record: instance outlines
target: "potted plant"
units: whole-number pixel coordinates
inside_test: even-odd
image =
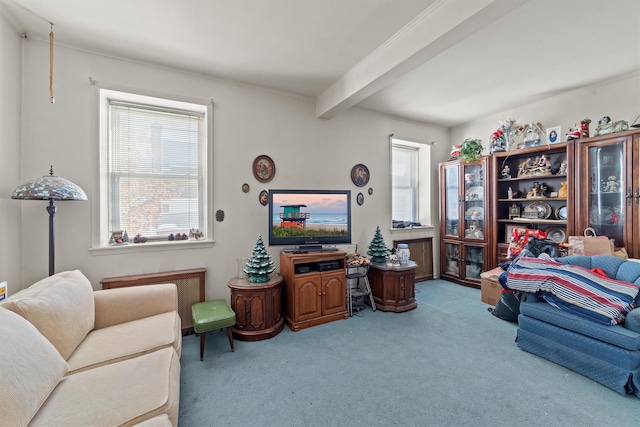
[[[463,142],[460,148],[460,152],[467,162],[473,162],[477,160],[480,156],[483,150],[482,140],[478,139],[467,138]]]

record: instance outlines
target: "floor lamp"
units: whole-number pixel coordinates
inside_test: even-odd
[[[15,189],[11,197],[12,199],[27,200],[49,200],[49,205],[45,208],[49,214],[49,276],[53,275],[55,268],[55,249],[54,220],[57,209],[54,201],[77,200],[87,201],[87,197],[84,191],[78,186],[70,181],[63,178],[53,175],[53,168],[51,166],[49,175],[40,177],[29,181],[21,185]]]

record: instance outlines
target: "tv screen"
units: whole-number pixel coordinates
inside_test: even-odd
[[[284,245],[307,246],[351,243],[351,192],[347,190],[269,190],[269,245]]]

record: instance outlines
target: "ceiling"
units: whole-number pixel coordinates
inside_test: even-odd
[[[639,0],[423,0],[41,0],[0,0],[0,11],[6,15],[19,33],[26,33],[29,38],[47,41],[52,22],[57,45],[143,62],[213,78],[295,94],[316,100],[317,117],[329,119],[354,106],[408,119],[450,127],[583,86],[640,73],[640,4]]]

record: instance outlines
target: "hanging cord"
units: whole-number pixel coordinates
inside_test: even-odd
[[[54,51],[54,40],[53,25],[54,24],[50,23],[51,27],[51,30],[49,34],[50,50],[50,62],[49,85],[50,103],[53,104],[55,103],[55,98],[53,88],[53,73]]]

